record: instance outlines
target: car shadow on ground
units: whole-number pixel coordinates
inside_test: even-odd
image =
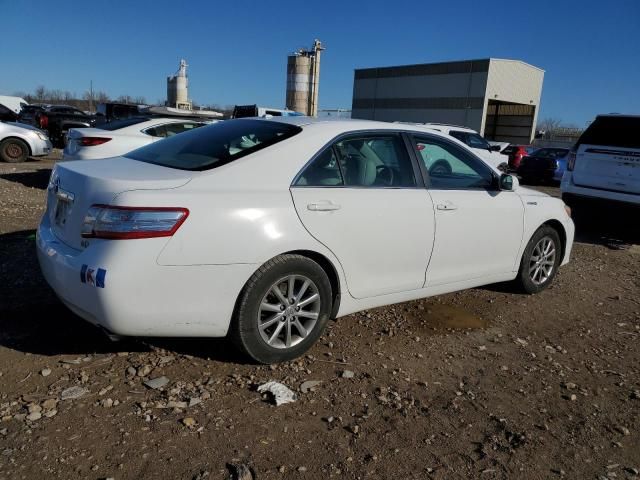
[[[0,235],[0,283],[3,287],[0,291],[0,346],[27,353],[50,356],[61,355],[82,355],[127,352],[145,352],[158,348],[170,350],[176,353],[217,360],[230,363],[247,363],[247,359],[238,353],[228,340],[221,338],[187,338],[183,339],[155,338],[125,338],[114,342],[101,330],[85,321],[70,311],[55,295],[44,280],[40,271],[35,252],[35,229]]]
[[[46,189],[48,184],[51,173],[51,169],[47,168],[43,168],[35,171],[15,173],[0,174],[0,178],[9,181],[19,183],[27,187],[31,188]]]
[[[640,222],[638,217],[640,211],[632,212],[594,212],[584,213],[574,217],[574,221],[576,228],[575,242],[602,245],[614,250],[630,248],[630,246],[640,244]]]

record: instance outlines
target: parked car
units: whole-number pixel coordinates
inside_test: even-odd
[[[499,151],[500,153],[504,153],[504,151],[507,147],[511,145],[509,142],[492,141],[488,141],[488,142],[492,147],[496,146],[500,149],[496,151]]]
[[[524,182],[538,181],[548,182],[554,180],[558,177],[558,171],[561,167],[559,159],[566,157],[569,151],[567,148],[556,148],[551,147],[547,148],[542,148],[535,150],[527,156],[523,157],[520,162],[517,172]]]
[[[43,112],[48,105],[42,104],[30,104],[24,106],[20,112],[18,119],[20,123],[31,125],[37,127],[36,117],[38,113]]]
[[[589,206],[608,206],[631,207],[636,211],[640,205],[640,115],[631,115],[611,114],[607,115],[598,115],[581,136],[567,158],[567,170],[562,178],[561,189],[563,200],[574,209]],[[637,222],[637,217],[630,220]]]
[[[82,128],[70,130],[63,154],[63,160],[81,160],[107,158],[125,154],[130,151],[154,142],[158,140],[196,128],[204,124],[195,121],[170,118],[133,117],[127,119],[115,120],[98,128]]]
[[[258,362],[272,363],[299,357],[320,337],[329,319],[362,310],[502,281],[515,281],[526,293],[540,292],[551,283],[560,265],[568,263],[574,235],[574,226],[562,200],[519,186],[517,178],[491,168],[463,143],[426,127],[357,120],[321,121],[307,117],[280,117],[276,119],[240,119],[221,122],[168,138],[116,158],[94,161],[58,163],[51,174],[46,210],[37,232],[37,253],[44,276],[59,296],[75,313],[113,335],[216,337],[229,335],[239,348]],[[441,150],[451,170],[429,167],[425,159]]]
[[[244,118],[270,116],[301,116],[301,113],[286,109],[279,109],[259,106],[255,104],[251,105],[235,105],[231,117],[232,118]]]
[[[21,111],[28,103],[25,99],[15,96],[10,96],[0,95],[0,121],[15,122],[18,118]]]
[[[435,123],[425,123],[424,125],[429,128],[449,135],[465,144],[488,163],[495,168],[506,170],[508,162],[508,157],[500,152],[501,147],[497,145],[492,145],[477,132],[467,127]]]
[[[521,159],[526,156],[533,152],[536,148],[529,145],[512,145],[503,150],[503,154],[508,155],[508,166],[510,171],[517,171],[520,164]]]
[[[90,115],[76,108],[63,105],[49,105],[35,112],[35,126],[47,132],[54,146],[58,148],[63,148],[66,134],[72,128],[92,127],[97,119],[94,115]]]
[[[25,161],[30,156],[34,157],[47,155],[51,151],[52,145],[45,132],[28,125],[17,123],[9,123],[0,121],[0,160],[12,163]]]

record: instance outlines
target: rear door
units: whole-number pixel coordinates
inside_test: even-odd
[[[579,186],[601,189],[626,193],[640,194],[640,116],[599,116],[580,137],[573,174],[573,182]]]
[[[411,161],[404,138],[398,132],[350,134],[336,141],[317,155],[295,180],[291,191],[297,213],[307,230],[319,241],[332,251],[343,267],[350,294],[357,299],[418,289],[423,287],[434,238],[434,213],[430,195],[423,187],[415,163]]]

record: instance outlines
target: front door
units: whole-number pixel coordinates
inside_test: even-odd
[[[495,183],[492,171],[484,162],[452,142],[430,136],[415,136],[416,149],[422,161],[429,179],[428,187],[435,209],[436,236],[431,260],[427,273],[426,286],[440,285],[508,273],[514,270],[523,235],[524,208],[521,199],[515,192],[501,191],[494,187]]]
[[[351,135],[337,141],[318,155],[297,178],[291,190],[297,213],[308,231],[335,254],[342,265],[350,294],[357,299],[423,288],[426,268],[432,251],[434,228],[434,212],[429,193],[416,182],[417,177],[401,135],[393,133]]]

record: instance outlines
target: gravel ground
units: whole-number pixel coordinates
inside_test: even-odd
[[[13,165],[0,164],[0,344],[0,479],[252,479],[315,478],[422,479],[455,479],[638,478],[640,463],[640,250],[636,231],[618,225],[637,226],[637,217],[578,224],[578,238],[571,263],[562,268],[552,287],[535,297],[513,293],[508,286],[498,285],[358,313],[332,322],[323,338],[302,360],[271,367],[246,364],[224,340],[129,340],[115,344],[63,307],[41,279],[34,254],[34,231],[43,209],[45,189],[53,158]],[[271,379],[283,383],[297,393],[297,401],[277,407],[256,388]],[[161,387],[151,388],[144,383],[157,378]],[[311,390],[302,382],[319,381]],[[542,189],[558,196],[555,186]]]

